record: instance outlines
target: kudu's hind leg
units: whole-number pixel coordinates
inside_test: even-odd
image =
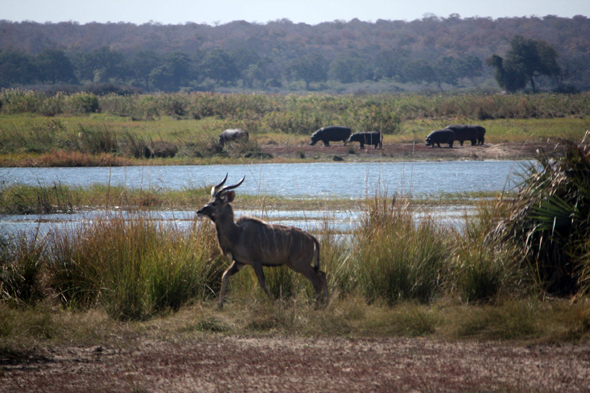
[[[222,280],[222,285],[219,298],[219,308],[223,307],[224,297],[228,282],[230,277],[235,274],[242,269],[244,265],[236,261],[233,261],[229,268],[223,273]]]
[[[316,289],[315,284],[314,287],[316,290],[316,301],[319,305],[319,303],[321,299],[321,293],[323,290],[324,294],[324,301],[326,305],[328,304],[329,300],[329,294],[328,290],[326,274],[322,271],[318,269],[313,269],[313,272],[319,281],[319,285]]]
[[[327,281],[326,275],[323,271],[314,269],[314,271],[318,276],[321,282],[321,287],[324,292],[325,305],[326,304],[328,304],[329,300],[329,295]],[[319,293],[318,295],[318,302],[319,300]]]
[[[311,265],[305,265],[305,267],[301,268],[292,267],[293,270],[305,276],[312,284],[314,288],[316,295],[316,302],[319,303],[321,296],[322,290],[324,293],[324,298],[327,305],[329,299],[328,294],[328,290],[326,276],[324,272],[318,269],[314,269]]]

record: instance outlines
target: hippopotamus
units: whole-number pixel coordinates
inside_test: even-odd
[[[478,132],[477,140],[479,145],[483,145],[484,144],[485,136],[486,131],[484,127],[480,126],[474,126],[477,128]]]
[[[382,149],[382,136],[381,132],[359,132],[351,135],[347,142],[360,142],[360,148],[363,149],[365,143],[370,145],[374,145],[376,150],[377,146]]]
[[[220,134],[219,139],[219,144],[222,146],[227,142],[239,140],[248,141],[249,137],[249,133],[245,130],[241,129],[227,129]]]
[[[464,140],[470,140],[473,145],[480,144],[484,143],[485,128],[477,125],[450,125],[444,128],[449,129],[455,132],[455,140],[458,140],[462,147]]]
[[[426,146],[434,147],[434,144],[437,144],[440,149],[440,143],[448,143],[450,148],[452,148],[453,142],[455,139],[455,134],[453,130],[447,129],[442,129],[440,130],[436,130],[432,132],[427,136],[426,141]]]
[[[329,141],[338,141],[342,140],[346,146],[347,141],[351,134],[351,129],[347,127],[341,126],[327,126],[318,130],[311,135],[311,140],[310,145],[313,145],[322,140],[325,146],[329,146]]]

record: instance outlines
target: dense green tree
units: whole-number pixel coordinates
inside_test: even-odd
[[[265,57],[255,64],[250,65],[249,69],[247,73],[248,77],[251,78],[252,82],[256,81],[260,83],[263,87],[281,87],[282,85],[280,81],[282,76],[280,67],[269,57]]]
[[[255,86],[267,87],[272,85],[275,87],[280,86],[281,73],[276,63],[269,57],[262,58],[252,51],[238,51],[233,54],[237,66],[240,72],[240,76],[243,82],[245,87],[251,88]]]
[[[473,78],[482,75],[482,63],[479,58],[472,56],[464,56],[457,58],[450,56],[446,56],[437,60],[433,67],[434,73],[434,81],[442,92],[443,88],[443,84],[454,86],[458,85],[460,80],[464,78]]]
[[[200,64],[199,69],[204,76],[213,80],[223,85],[231,84],[238,80],[240,76],[240,73],[233,58],[228,53],[221,49],[214,49],[207,53]]]
[[[260,57],[257,52],[251,49],[243,48],[243,47],[230,52],[230,55],[239,71],[247,70],[250,65],[258,63],[260,61]]]
[[[475,56],[469,55],[458,57],[455,62],[455,66],[460,78],[467,78],[472,80],[477,77],[481,77],[483,74],[483,64],[481,59]]]
[[[287,68],[287,72],[291,80],[303,80],[306,84],[306,90],[309,90],[310,83],[326,81],[328,79],[327,66],[328,62],[325,57],[318,53],[312,53],[302,58],[291,61]]]
[[[397,50],[388,50],[379,52],[376,57],[375,62],[375,79],[379,80],[384,77],[392,79],[400,78],[404,64],[405,64],[409,56],[409,51],[400,48]]]
[[[98,83],[104,82],[108,82],[112,80],[126,80],[129,75],[125,60],[125,56],[120,52],[111,50],[108,46],[104,46],[87,53],[82,54],[77,60],[77,66],[80,80],[87,80]]]
[[[63,51],[55,49],[46,49],[36,57],[37,74],[40,81],[46,83],[56,84],[57,83],[77,83],[77,79],[75,74],[75,70],[71,60],[67,57]]]
[[[255,81],[264,81],[264,64],[260,56],[253,50],[244,48],[240,48],[230,53],[231,54],[241,78],[243,81],[246,87],[252,88]]]
[[[432,83],[437,81],[437,75],[435,70],[426,60],[422,59],[421,60],[413,61],[409,62],[404,65],[400,79],[401,82],[424,83]]]
[[[190,80],[196,79],[193,71],[192,62],[189,56],[185,52],[177,51],[167,57],[162,65],[154,68],[150,74],[150,79],[155,87],[163,91],[173,91],[178,90],[183,86],[187,86]]]
[[[333,80],[357,81],[368,78],[377,81],[384,78],[401,82],[410,78],[421,83],[439,83],[443,76],[438,72],[438,79],[427,77],[428,68],[419,62],[423,59],[435,72],[438,60],[444,57],[454,57],[456,67],[463,69],[455,75],[444,75],[445,79],[457,84],[470,82],[473,86],[483,69],[476,63],[488,58],[490,64],[502,64],[502,69],[485,69],[486,74],[491,71],[507,85],[506,90],[516,90],[526,87],[537,90],[555,76],[559,83],[583,90],[590,88],[590,67],[587,59],[590,53],[590,18],[579,15],[569,19],[554,16],[511,18],[462,18],[458,15],[441,18],[431,14],[411,22],[379,20],[373,23],[361,22],[357,20],[328,22],[315,25],[297,24],[285,20],[258,24],[237,22],[213,26],[190,23],[182,25],[100,23],[79,24],[73,23],[43,24],[23,22],[0,21],[0,49],[7,51],[22,51],[33,59],[48,48],[63,48],[74,63],[78,79],[83,82],[95,81],[115,84],[132,83],[146,91],[152,89],[150,75],[154,69],[163,65],[166,56],[180,50],[193,58],[193,70],[198,68],[205,55],[214,48],[223,48],[233,59],[238,75],[225,74],[215,69],[226,64],[215,62],[209,63],[207,84],[228,85],[241,78],[245,87],[251,87],[280,86],[283,80],[306,79],[308,87],[316,69],[303,67],[300,60],[313,53],[320,53],[329,62],[337,59],[329,76]],[[536,53],[544,65],[531,74],[529,68],[515,56],[513,60],[507,52],[497,53],[504,58],[491,58],[497,48],[510,48],[510,42],[506,43],[506,34],[545,39],[548,45],[535,44]],[[3,82],[14,85],[33,84],[41,81],[33,68],[27,76],[18,73],[25,68],[16,64],[3,72],[14,75]],[[138,48],[153,51],[162,61],[154,65],[134,58]],[[528,40],[522,40],[521,45],[515,45],[515,51],[527,54]],[[172,77],[173,72],[169,68],[160,70],[160,76]],[[412,71],[406,65],[411,62],[425,67]],[[557,57],[552,48],[557,50],[562,71],[557,75]],[[361,55],[351,61],[351,52]],[[116,53],[122,54],[123,59],[116,59]],[[188,83],[192,83],[196,75],[192,75]],[[356,68],[361,72],[349,73]],[[145,65],[146,70],[136,70]],[[172,80],[167,86],[176,85]],[[109,67],[105,63],[118,64]]]
[[[138,51],[133,57],[130,62],[130,67],[138,83],[143,87],[146,92],[150,92],[150,76],[153,70],[162,64],[162,60],[154,51]]]
[[[492,57],[486,60],[487,65],[494,68],[494,76],[499,86],[509,92],[513,92],[522,89],[526,86],[526,75],[518,69],[513,69],[511,64],[505,65],[502,57],[494,54]]]
[[[460,77],[457,67],[457,61],[454,57],[450,56],[446,56],[437,60],[433,68],[434,72],[434,81],[441,91],[443,91],[443,83],[454,86],[456,86]]]
[[[577,89],[582,90],[590,89],[590,78],[587,77],[590,72],[590,53],[577,52],[577,53],[570,54],[566,57],[562,58],[560,62],[563,66],[559,79],[559,85],[565,87],[569,81],[569,88],[571,89],[577,87]]]
[[[560,74],[561,70],[557,62],[558,54],[556,50],[544,41],[538,40],[528,39],[520,35],[515,35],[510,42],[510,49],[508,50],[504,59],[495,54],[487,60],[488,65],[494,67],[496,79],[499,85],[509,91],[514,91],[524,88],[529,81],[533,91],[536,91],[535,78],[541,75],[556,77]]]
[[[330,65],[330,69],[329,73],[330,77],[343,83],[361,82],[370,78],[369,72],[369,66],[366,58],[362,58],[355,52],[346,52],[337,56],[335,60]]]
[[[0,87],[10,87],[15,85],[33,83],[35,80],[36,70],[37,70],[30,55],[16,51],[0,51]]]

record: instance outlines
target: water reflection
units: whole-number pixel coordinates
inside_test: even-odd
[[[332,231],[342,233],[348,233],[357,227],[364,213],[360,211],[336,211],[325,210],[315,211],[301,210],[297,211],[275,210],[270,211],[250,210],[237,210],[235,214],[237,218],[245,215],[260,218],[267,222],[298,227],[310,232],[320,232],[327,228]],[[137,212],[123,211],[89,211],[70,214],[22,215],[5,215],[0,221],[0,233],[6,235],[18,233],[34,234],[44,236],[51,230],[76,230],[80,226],[101,218],[114,218],[132,219],[138,217]],[[464,225],[464,216],[474,214],[475,208],[468,206],[439,206],[414,209],[411,213],[417,222],[428,217],[444,225],[449,225],[459,228]],[[193,225],[196,218],[195,211],[155,211],[150,213],[142,212],[140,217],[145,217],[161,225],[173,225],[180,229],[188,229]]]

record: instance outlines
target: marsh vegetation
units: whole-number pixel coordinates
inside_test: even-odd
[[[0,163],[4,166],[95,166],[179,164],[244,163],[264,161],[294,162],[324,160],[331,160],[334,155],[322,156],[323,149],[309,149],[309,136],[316,130],[328,124],[343,124],[356,131],[381,131],[384,135],[384,152],[380,152],[379,159],[409,159],[413,157],[393,152],[387,153],[388,147],[399,145],[422,146],[425,138],[432,130],[442,128],[452,123],[480,124],[486,128],[486,143],[491,144],[513,143],[519,146],[534,142],[555,146],[562,139],[581,140],[589,126],[584,117],[588,115],[590,95],[585,93],[572,95],[552,94],[524,95],[374,95],[368,96],[292,95],[288,96],[198,93],[119,96],[115,95],[96,96],[88,93],[60,94],[49,97],[41,93],[21,90],[3,90],[0,94]],[[220,146],[217,139],[222,130],[241,127],[251,134],[250,141]]]

